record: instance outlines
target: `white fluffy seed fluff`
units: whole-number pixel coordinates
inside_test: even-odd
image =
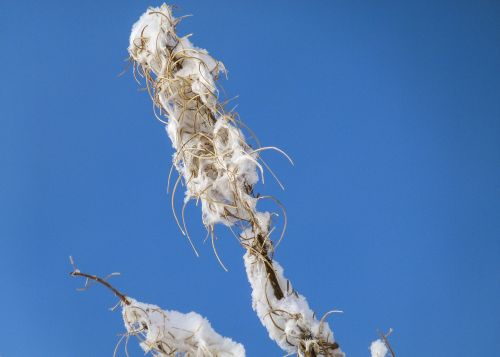
[[[133,27],[130,40],[129,53],[149,81],[148,84],[154,93],[154,102],[168,118],[167,131],[175,150],[174,165],[184,180],[186,187],[186,202],[191,199],[201,200],[202,208],[203,222],[209,229],[217,223],[231,225],[239,219],[250,219],[246,205],[254,210],[257,200],[244,192],[244,187],[251,186],[257,182],[257,153],[252,153],[241,131],[234,124],[235,119],[229,114],[224,113],[223,109],[217,100],[217,89],[215,83],[218,73],[226,71],[221,62],[215,60],[204,50],[193,46],[187,36],[178,38],[174,30],[178,20],[174,18],[170,7],[165,4],[158,8],[150,8]],[[241,199],[232,196],[236,193]]]
[[[123,304],[122,314],[128,335],[136,336],[141,340],[140,344],[144,351],[156,357],[184,356],[195,357],[245,357],[245,351],[242,345],[220,335],[213,329],[207,319],[196,313],[192,312],[185,314],[175,311],[165,311],[157,306],[139,302],[131,298],[127,297],[128,304]]]
[[[280,347],[288,353],[293,354],[297,353],[301,356],[306,356],[305,352],[314,349],[318,356],[331,356],[340,357],[345,355],[339,348],[329,351],[328,345],[335,342],[332,332],[328,324],[324,319],[320,320],[316,319],[315,314],[310,308],[305,297],[294,291],[288,280],[284,277],[282,267],[274,260],[273,264],[279,283],[284,293],[284,298],[278,300],[274,295],[267,276],[265,263],[248,252],[244,256],[246,270],[252,289],[252,305],[263,325],[267,328],[270,338],[277,342]],[[309,344],[301,348],[301,344]]]
[[[371,357],[385,357],[388,352],[388,348],[387,347],[383,341],[379,339],[373,341],[370,347]]]

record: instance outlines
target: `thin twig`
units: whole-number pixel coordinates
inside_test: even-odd
[[[383,342],[389,351],[392,357],[394,357],[396,356],[394,351],[388,339],[388,337],[392,334],[393,330],[394,329],[390,328],[387,334],[383,334],[381,331],[378,331],[379,334]]]
[[[85,273],[83,273],[78,269],[75,267],[73,259],[70,256],[70,260],[74,268],[74,269],[71,273],[70,271],[70,276],[80,276],[90,280],[95,281],[105,286],[113,292],[115,296],[119,298],[121,302],[122,302],[127,305],[130,305],[130,302],[125,295],[120,292],[104,279],[99,277],[98,276]]]

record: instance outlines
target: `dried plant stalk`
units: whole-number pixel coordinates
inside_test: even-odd
[[[259,155],[265,150],[280,150],[273,147],[261,147],[253,148],[246,142],[238,115],[233,111],[226,111],[223,103],[219,101],[216,83],[219,73],[226,73],[223,64],[210,56],[207,51],[196,47],[189,41],[188,36],[179,37],[175,31],[179,20],[173,17],[171,7],[165,4],[157,8],[149,8],[133,27],[130,39],[129,53],[134,65],[134,72],[145,79],[147,88],[155,106],[159,109],[159,120],[165,124],[174,149],[173,162],[186,187],[185,202],[193,199],[201,203],[202,220],[209,233],[213,235],[215,224],[220,223],[230,228],[236,224],[242,229],[238,240],[246,250],[244,261],[248,278],[252,287],[253,308],[271,336],[286,353],[302,356],[318,356],[337,357],[344,356],[325,319],[318,320],[304,297],[296,292],[283,274],[283,268],[272,258],[274,247],[270,236],[273,230],[270,212],[262,212],[257,209],[258,198],[252,190],[264,173],[263,165],[268,168]],[[186,229],[182,227],[174,208],[174,216],[183,234],[189,239]],[[178,181],[172,193],[172,198],[178,187]]]

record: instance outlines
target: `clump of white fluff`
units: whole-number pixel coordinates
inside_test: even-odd
[[[280,287],[284,294],[283,299],[277,299],[269,283],[265,262],[248,252],[244,256],[245,266],[248,278],[252,288],[252,306],[262,323],[268,331],[270,338],[277,342],[282,349],[291,354],[298,353],[301,357],[305,351],[315,351],[315,356],[330,356],[341,357],[345,354],[336,346],[332,330],[327,322],[323,319],[319,321],[309,306],[305,297],[294,291],[290,283],[284,276],[282,267],[276,261],[272,262]]]
[[[155,305],[146,304],[127,297],[128,304],[123,305],[122,315],[128,334],[140,337],[140,345],[146,353],[150,352],[153,356],[160,357],[175,356],[198,357],[245,357],[245,351],[242,345],[220,335],[213,329],[207,319],[194,312],[185,314],[175,311],[165,311]]]
[[[170,7],[165,4],[158,8],[150,8],[133,27],[130,39],[129,52],[134,61],[139,65],[145,76],[154,76],[153,82],[154,101],[168,117],[167,131],[176,152],[174,156],[174,165],[181,174],[186,186],[186,200],[192,199],[201,200],[203,222],[210,231],[217,222],[229,225],[240,219],[250,219],[248,212],[255,208],[256,200],[245,191],[257,182],[257,156],[246,143],[242,132],[234,125],[235,121],[231,114],[224,113],[217,99],[217,90],[215,80],[219,72],[224,71],[222,63],[212,58],[206,50],[194,47],[187,37],[177,37],[175,30],[176,20],[173,16]]]
[[[371,357],[385,357],[388,352],[388,349],[386,345],[382,340],[378,339],[374,341],[373,341],[370,347],[371,355]]]
[[[171,17],[171,9],[165,4],[156,10],[158,15],[153,16],[148,12],[144,13],[137,22],[133,25],[130,38],[129,52],[141,63],[147,63],[151,68],[160,71],[164,63],[161,60],[160,52],[164,52],[167,47],[175,46],[176,42],[175,29],[175,23],[169,20]],[[163,14],[167,14],[166,18]],[[156,11],[153,9],[150,11]]]

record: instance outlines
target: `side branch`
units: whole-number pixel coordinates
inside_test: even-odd
[[[388,337],[392,334],[393,330],[391,327],[386,335],[385,333],[379,332],[379,334],[383,342],[391,356],[392,357],[396,357],[395,353],[389,341]]]
[[[126,332],[115,348],[115,354],[124,337],[128,341],[129,336],[134,336],[138,338],[141,347],[145,353],[155,357],[207,356],[230,357],[245,357],[245,350],[243,345],[217,333],[206,318],[194,312],[190,312],[186,314],[171,310],[164,310],[155,305],[140,302],[123,294],[111,285],[107,280],[112,274],[105,278],[101,278],[95,275],[80,272],[76,267],[72,258],[70,258],[73,269],[69,276],[83,276],[86,280],[85,289],[90,281],[95,281],[105,286],[113,292],[121,301],[122,315],[125,326]],[[125,352],[128,357],[127,344],[125,341]]]
[[[70,276],[79,276],[84,277],[89,280],[95,281],[105,286],[113,292],[115,296],[119,298],[121,302],[122,302],[126,305],[130,305],[130,302],[125,295],[120,292],[104,279],[101,278],[95,275],[80,272],[78,269],[73,270],[75,271],[70,272]]]

